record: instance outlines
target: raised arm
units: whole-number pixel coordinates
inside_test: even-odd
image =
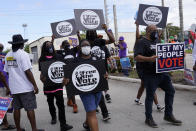
[[[140,37],[139,29],[139,25],[137,21],[135,22],[136,26],[136,39],[139,39]]]
[[[80,43],[81,40],[80,31],[77,31],[77,36]]]
[[[115,39],[113,34],[111,33],[113,32],[108,31],[106,24],[103,24],[102,27],[105,31],[109,39],[110,40],[106,40],[106,44],[110,44],[115,42]]]

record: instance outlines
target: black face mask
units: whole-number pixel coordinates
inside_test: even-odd
[[[49,54],[52,54],[54,51],[52,47],[53,46],[49,46],[48,48],[47,46],[47,50]]]
[[[154,41],[158,39],[158,32],[157,31],[153,31],[152,33],[151,31],[150,37],[152,41]]]
[[[70,45],[65,45],[64,48],[64,50],[70,50]]]

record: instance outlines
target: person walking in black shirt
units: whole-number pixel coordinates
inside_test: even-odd
[[[49,112],[50,112],[52,118],[51,123],[51,124],[55,124],[57,123],[56,110],[54,103],[54,99],[56,98],[56,104],[58,108],[59,119],[60,123],[60,127],[61,131],[65,131],[69,130],[73,128],[70,124],[69,126],[66,122],[65,109],[63,94],[63,85],[61,84],[57,84],[54,86],[53,86],[46,84],[46,75],[45,77],[42,73],[41,62],[56,60],[62,60],[62,56],[56,53],[52,42],[48,41],[44,42],[42,47],[41,56],[39,59],[39,71],[41,71],[40,78],[40,79],[44,85],[44,94],[46,95],[49,108]]]
[[[72,48],[71,50],[69,42],[66,40],[65,39],[62,43],[61,48],[61,50],[58,50],[57,53],[61,55],[64,59],[68,63],[73,60],[76,56],[76,52],[73,50],[76,48]],[[73,113],[77,113],[78,111],[78,107],[76,103],[75,96],[70,97],[72,98],[68,98],[67,104],[68,106],[73,107]]]
[[[151,127],[155,128],[159,127],[158,126],[153,119],[152,114],[152,106],[153,102],[154,94],[158,86],[164,90],[165,92],[165,113],[164,120],[176,125],[181,125],[182,123],[181,121],[176,119],[173,114],[173,102],[174,98],[175,90],[172,84],[170,77],[167,73],[157,74],[156,71],[156,57],[157,59],[156,52],[156,41],[158,38],[158,31],[156,26],[152,25],[151,25],[146,28],[146,37],[139,40],[135,47],[134,57],[137,62],[140,62],[140,70],[142,71],[143,75],[142,79],[144,83],[144,87],[146,87],[146,91],[145,110],[146,119],[145,123]]]

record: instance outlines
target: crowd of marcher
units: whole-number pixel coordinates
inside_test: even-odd
[[[60,50],[56,51],[54,47],[54,36],[52,36],[52,40],[44,42],[41,49],[41,55],[39,59],[39,63],[40,79],[43,84],[43,92],[47,99],[48,107],[51,118],[51,124],[57,124],[57,117],[60,123],[60,130],[65,131],[74,128],[73,126],[68,124],[65,113],[65,107],[63,95],[63,88],[68,88],[70,80],[68,78],[64,78],[62,84],[57,84],[52,86],[47,84],[46,78],[42,73],[41,63],[48,61],[56,61],[64,59],[67,63],[74,63],[90,61],[104,60],[104,65],[107,71],[103,78],[108,80],[108,62],[113,67],[111,55],[106,45],[110,44],[115,42],[114,36],[110,30],[108,30],[106,25],[103,25],[103,28],[108,37],[108,40],[103,39],[100,35],[97,34],[96,30],[90,30],[86,31],[86,39],[81,39],[79,31],[78,33],[79,45],[73,48],[72,48],[67,40],[62,42]],[[176,125],[181,125],[182,122],[174,117],[173,109],[173,105],[175,90],[172,84],[170,76],[166,73],[156,74],[156,44],[161,42],[161,34],[155,25],[149,25],[146,29],[146,36],[139,35],[139,26],[136,21],[136,40],[134,50],[134,57],[136,61],[136,67],[138,75],[141,80],[141,85],[134,103],[140,105],[144,105],[140,100],[145,88],[146,89],[145,110],[146,119],[145,123],[151,127],[156,128],[158,127],[152,116],[152,110],[153,100],[157,107],[157,110],[161,111],[165,109],[164,120]],[[20,126],[21,114],[21,109],[24,108],[26,112],[33,131],[42,131],[45,129],[38,129],[36,125],[36,119],[34,111],[37,107],[36,99],[36,95],[39,91],[32,72],[31,73],[32,66],[28,54],[23,50],[24,44],[28,39],[23,39],[21,35],[14,35],[12,39],[9,43],[12,44],[12,50],[7,55],[2,53],[4,45],[0,44],[1,59],[0,64],[0,93],[1,97],[11,96],[13,99],[12,107],[10,107],[11,112],[13,106],[13,110],[15,125],[9,125],[6,115],[3,121],[2,130],[18,129],[16,131],[25,131],[25,129]],[[98,107],[100,107],[104,122],[111,119],[106,102],[111,104],[112,100],[108,90],[105,91],[85,94],[80,94],[80,97],[86,112],[86,117],[84,120],[83,127],[87,130],[98,131],[99,129],[96,113],[100,111]],[[123,36],[120,36],[118,45],[117,43],[114,45],[119,48],[119,59],[127,57],[127,45]],[[160,105],[158,102],[158,97],[155,92],[158,87],[165,91],[165,107]],[[68,96],[67,105],[73,107],[73,113],[78,113],[78,106],[75,99],[75,95],[69,98]],[[123,72],[125,76],[129,76],[128,70],[124,69]],[[58,111],[58,117],[54,102],[55,98]],[[171,44],[176,38],[171,38]],[[196,72],[196,63],[193,68]],[[196,42],[192,39],[194,44]]]

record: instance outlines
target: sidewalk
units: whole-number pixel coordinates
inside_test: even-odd
[[[136,83],[141,83],[141,80],[139,79],[130,78],[126,77],[110,76],[109,75],[109,79],[114,80],[122,81]],[[196,91],[196,86],[185,85],[177,84],[173,84],[173,85],[177,90],[192,91]]]

